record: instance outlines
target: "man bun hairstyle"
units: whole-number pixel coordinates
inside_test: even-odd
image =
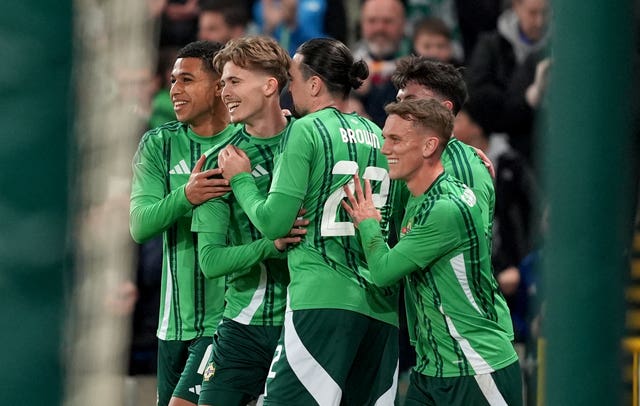
[[[330,38],[316,38],[305,42],[296,50],[296,54],[300,54],[303,58],[301,66],[301,71],[305,80],[312,76],[319,76],[331,94],[339,94],[343,99],[347,98],[351,90],[359,88],[368,76],[368,68],[365,62],[361,60],[355,62],[352,54],[348,47],[340,41]]]

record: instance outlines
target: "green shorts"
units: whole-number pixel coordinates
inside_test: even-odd
[[[158,406],[167,406],[172,396],[197,404],[206,363],[212,350],[212,337],[201,337],[190,341],[172,341],[158,340],[158,370],[157,374],[158,388]]]
[[[409,388],[406,395],[405,406],[437,406],[441,405],[454,406],[523,406],[521,373],[519,363],[515,363],[489,374],[470,376],[443,378],[429,377],[414,371],[411,372]]]
[[[268,375],[264,400],[264,405],[296,406],[309,405],[351,405],[358,406],[373,405],[386,406],[393,405],[396,397],[398,368],[398,328],[391,325],[352,311],[337,309],[313,309],[309,310],[286,311],[283,333],[275,352],[273,362]]]
[[[257,399],[264,389],[266,379],[281,332],[282,326],[260,326],[244,325],[225,317],[218,327],[214,339],[214,347],[203,378],[199,404],[204,405],[244,406],[251,401]]]

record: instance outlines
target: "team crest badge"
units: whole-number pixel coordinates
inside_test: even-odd
[[[203,377],[204,381],[209,381],[211,377],[213,377],[215,373],[215,369],[216,369],[212,361],[211,363],[209,363],[204,372]]]
[[[403,236],[407,234],[407,233],[411,231],[412,225],[412,220],[410,220],[405,227],[402,227],[401,232],[401,236]]]
[[[472,190],[470,188],[466,187],[465,186],[463,194],[460,197],[467,205],[471,207],[475,206],[476,202],[476,197]]]

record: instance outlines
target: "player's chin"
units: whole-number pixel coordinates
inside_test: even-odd
[[[401,179],[402,176],[400,172],[394,168],[390,166],[388,174],[390,179],[393,180]]]
[[[242,123],[245,117],[242,115],[235,112],[230,112],[229,116],[232,123]]]

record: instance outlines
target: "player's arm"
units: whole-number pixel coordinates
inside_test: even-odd
[[[192,205],[186,198],[183,186],[167,193],[168,173],[163,163],[161,142],[147,133],[141,140],[133,162],[133,175],[130,202],[130,232],[134,240],[139,243],[146,241],[165,230],[179,218],[192,209]]]
[[[295,136],[289,140],[276,163],[270,190],[266,198],[259,190],[250,172],[251,168],[249,159],[244,152],[232,146],[227,147],[219,154],[219,162],[222,168],[225,178],[230,179],[232,188],[237,200],[253,224],[269,239],[274,239],[286,236],[294,223],[307,191],[310,163],[310,147],[307,140],[312,137],[306,136],[303,128],[297,131]],[[291,125],[296,126],[297,122]]]
[[[144,136],[134,159],[132,189],[130,203],[130,233],[136,242],[141,243],[164,231],[178,219],[188,213],[193,207],[207,200],[227,193],[230,189],[226,180],[213,178],[221,173],[220,169],[201,170],[206,160],[204,154],[197,162],[186,184],[167,193],[169,175],[163,163],[162,152],[162,145],[150,136]]]
[[[195,208],[193,214],[191,231],[198,233],[198,255],[200,267],[207,278],[215,278],[247,269],[267,258],[277,257],[285,255],[277,249],[273,241],[263,238],[250,243],[236,246],[228,246],[227,241],[227,235],[231,219],[230,209],[227,197],[211,200]]]
[[[267,238],[274,239],[283,237],[287,235],[291,229],[296,218],[298,211],[302,205],[302,199],[296,198],[282,193],[274,192],[270,192],[266,198],[262,194],[258,189],[253,178],[250,174],[243,173],[236,176],[231,180],[231,185],[235,195],[241,206],[251,221]]]
[[[349,203],[343,201],[342,205],[352,218],[354,223],[358,228],[373,283],[379,286],[390,286],[410,273],[424,269],[427,265],[452,247],[458,239],[446,234],[452,233],[455,228],[447,224],[440,224],[427,220],[424,225],[417,225],[412,228],[409,234],[402,238],[394,248],[390,249],[384,240],[379,222],[380,216],[373,203],[370,181],[366,180],[364,192],[360,184],[359,176],[354,175],[355,195],[348,187],[344,188]],[[438,219],[442,216],[434,216]]]

